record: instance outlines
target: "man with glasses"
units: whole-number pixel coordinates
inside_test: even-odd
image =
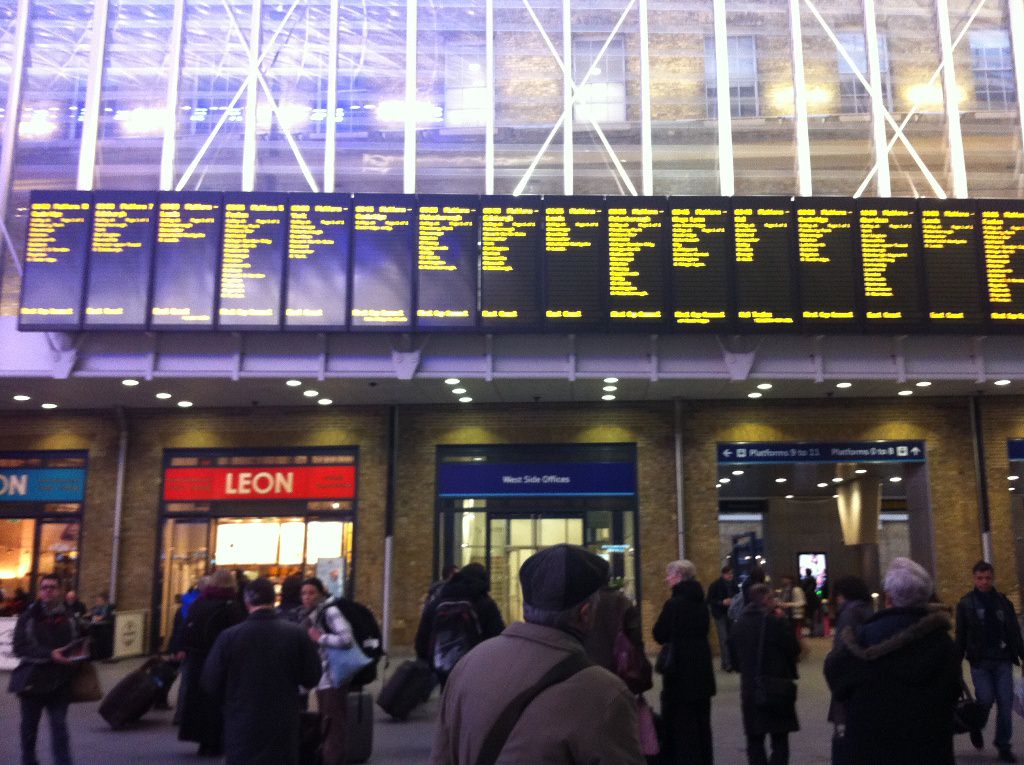
[[[10,676],[9,691],[19,695],[21,714],[20,735],[23,765],[37,765],[36,746],[38,728],[43,710],[47,711],[50,723],[53,755],[56,765],[72,765],[66,718],[69,705],[72,662],[61,650],[78,637],[78,628],[74,619],[65,606],[61,582],[55,574],[44,574],[38,581],[38,597],[19,617],[14,631],[13,652],[22,660]]]

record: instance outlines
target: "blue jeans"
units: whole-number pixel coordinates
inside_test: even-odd
[[[36,746],[39,723],[44,709],[47,711],[50,725],[53,756],[55,765],[72,765],[67,724],[67,715],[70,699],[66,689],[53,694],[41,695],[19,694],[21,713],[20,733],[23,765],[37,765]]]
[[[1012,662],[986,659],[971,665],[971,674],[977,701],[990,710],[994,701],[997,708],[995,737],[994,742],[998,749],[1009,747],[1011,742],[1012,724],[1013,694]]]

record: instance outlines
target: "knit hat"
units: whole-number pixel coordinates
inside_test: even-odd
[[[519,573],[524,602],[531,607],[549,611],[561,611],[566,610],[582,602],[607,583],[609,574],[609,563],[602,558],[579,546],[560,544],[540,551],[526,560],[521,567]]]

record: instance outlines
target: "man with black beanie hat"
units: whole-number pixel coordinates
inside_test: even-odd
[[[491,762],[554,765],[585,763],[592,765],[641,765],[645,762],[638,741],[634,698],[620,679],[606,669],[589,663],[582,642],[592,626],[594,605],[598,592],[608,579],[608,562],[581,547],[563,544],[547,548],[530,557],[519,570],[525,621],[509,625],[500,636],[482,642],[460,660],[450,675],[445,691],[431,758],[431,765],[474,765],[485,752]]]

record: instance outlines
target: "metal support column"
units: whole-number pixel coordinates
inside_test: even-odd
[[[92,20],[92,33],[88,66],[86,98],[83,113],[83,121],[76,188],[80,190],[93,190],[95,169],[97,153],[98,127],[101,97],[102,77],[108,28],[109,0],[95,0]]]
[[[332,193],[335,188],[337,128],[337,76],[339,61],[339,46],[340,0],[334,0],[330,3],[328,67],[327,79],[325,155],[324,159],[323,188],[326,193]]]
[[[395,499],[397,476],[398,410],[395,405],[389,409],[388,447],[385,510],[384,563],[382,591],[382,630],[384,652],[389,652],[391,634],[391,601],[394,541]]]
[[[27,34],[32,0],[18,0],[13,46],[10,79],[8,85],[8,93],[0,154],[0,223],[5,231],[13,177],[13,167],[18,135],[18,127],[21,117],[21,106],[26,66],[27,50]],[[7,246],[10,257],[20,276],[22,270],[22,264],[13,248]],[[2,257],[0,259],[0,276],[3,271]]]
[[[574,117],[573,113],[575,99],[574,95],[571,4],[570,0],[562,0],[562,29],[563,85],[563,193],[571,196],[574,192]]]
[[[1024,93],[1024,4],[1019,0],[1008,0],[1011,47],[1014,65],[1014,74],[1017,97],[1018,124],[1020,143],[1018,150],[1019,155],[1024,155],[1024,97],[1020,96]]]
[[[936,0],[935,7],[939,34],[942,59],[942,73],[944,100],[950,161],[950,166],[953,194],[957,198],[966,198],[968,194],[967,174],[959,110],[959,91],[956,80],[950,24],[948,0]]]
[[[406,35],[405,98],[403,187],[404,193],[410,194],[416,191],[417,117],[417,70],[418,0],[406,0]]]
[[[868,75],[871,91],[871,103],[872,139],[874,148],[876,171],[876,195],[880,197],[891,197],[891,182],[885,126],[885,115],[886,105],[882,97],[881,74],[877,27],[874,0],[863,0],[863,9],[865,32],[865,50],[867,55]]]
[[[253,0],[250,21],[248,79],[246,85],[246,100],[244,117],[243,162],[241,191],[250,192],[255,190],[257,155],[257,123],[258,109],[260,52],[262,44],[262,0]]]
[[[116,407],[115,414],[119,432],[118,455],[115,486],[113,527],[112,534],[109,587],[109,602],[116,603],[123,515],[124,491],[128,453],[128,421],[123,407]]]
[[[486,0],[485,7],[485,77],[487,98],[486,99],[485,130],[485,194],[494,194],[495,174],[495,132],[496,128],[495,69],[495,49],[494,0]]]
[[[638,10],[639,18],[641,113],[641,169],[642,195],[653,196],[653,151],[650,59],[649,33],[648,0],[639,0]]]
[[[976,394],[970,398],[970,422],[974,451],[974,460],[976,476],[979,513],[979,522],[981,533],[982,556],[984,560],[991,562],[993,553],[991,534],[991,526],[987,480],[984,440],[981,418],[980,399]]]
[[[794,125],[796,145],[796,164],[799,196],[810,196],[812,192],[812,172],[809,141],[809,132],[802,34],[800,11],[802,0],[789,0],[793,74],[794,108]]]
[[[173,13],[167,74],[166,115],[161,157],[159,189],[163,191],[174,190],[174,165],[176,153],[176,137],[178,118],[179,85],[184,34],[185,0],[175,0]]]
[[[716,81],[720,193],[724,196],[733,196],[735,192],[734,160],[731,117],[731,103],[728,46],[725,0],[713,0],[714,24],[714,37],[716,68]]]
[[[686,539],[684,519],[684,455],[682,425],[683,420],[682,413],[682,403],[681,399],[675,399],[674,404],[675,475],[678,554],[679,559],[684,559],[686,555]]]

